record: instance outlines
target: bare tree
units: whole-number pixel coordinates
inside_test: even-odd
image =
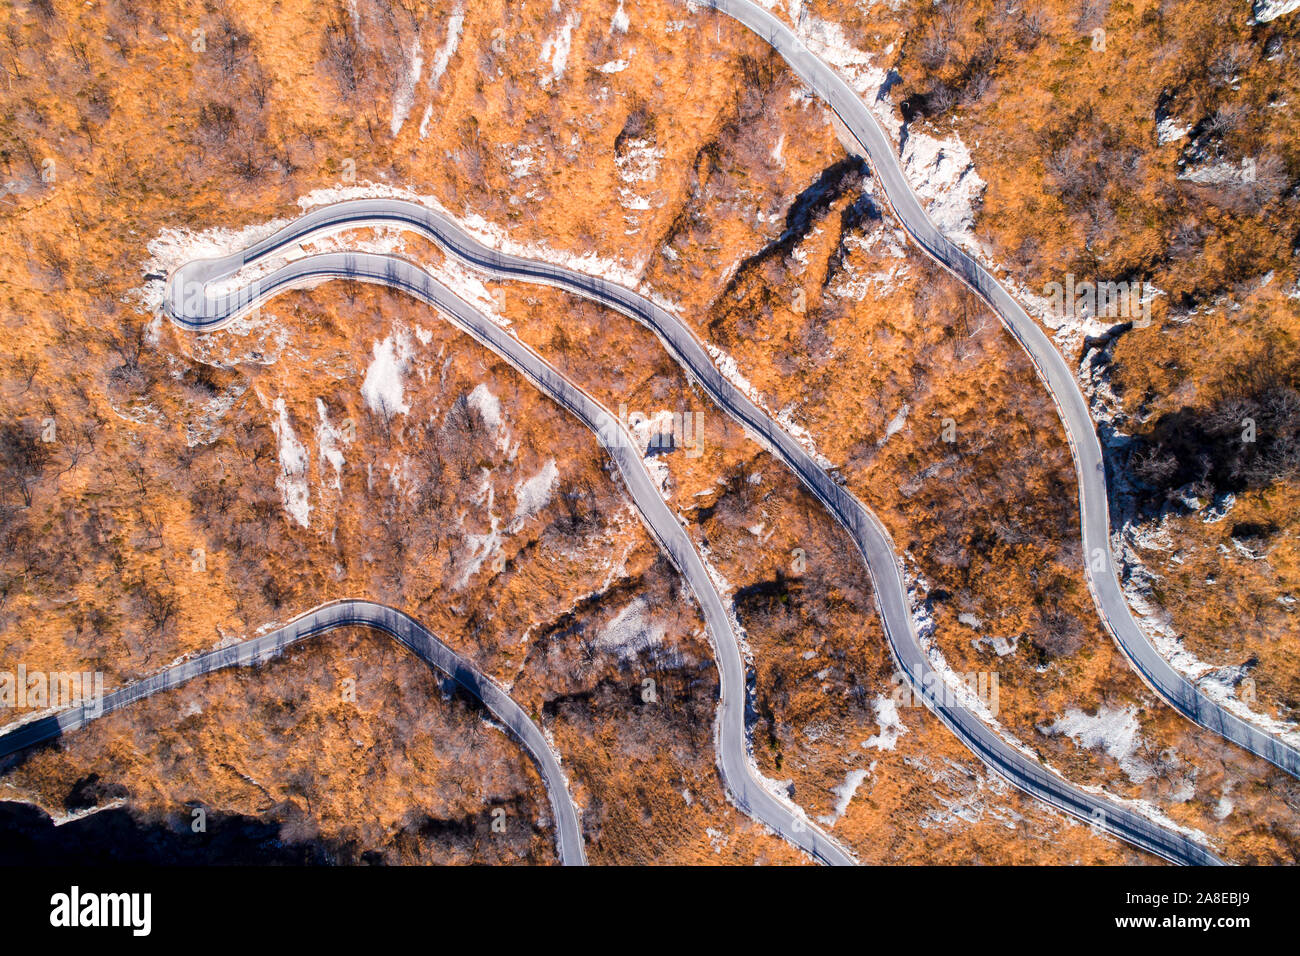
[[[347,12],[340,6],[335,8],[325,26],[321,52],[322,61],[327,70],[334,78],[345,98],[350,98],[355,95],[358,89],[361,65],[361,41]]]
[[[50,457],[49,446],[19,422],[9,422],[0,427],[0,480],[7,491],[11,489],[17,492],[25,507],[30,507],[34,488],[42,476]]]
[[[151,582],[141,582],[138,593],[144,615],[152,625],[155,633],[159,634],[163,633],[168,623],[175,618],[178,611],[178,604],[173,592]]]

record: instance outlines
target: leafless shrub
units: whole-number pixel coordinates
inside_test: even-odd
[[[951,44],[938,25],[933,25],[923,38],[920,45],[919,57],[922,67],[928,72],[934,74],[942,70],[948,63],[951,53]]]
[[[1215,398],[1203,409],[1184,408],[1160,417],[1150,434],[1138,440],[1130,461],[1133,473],[1150,487],[1148,502],[1154,505],[1175,497],[1185,488],[1202,496],[1264,487],[1276,481],[1300,475],[1300,392],[1296,389],[1297,371],[1295,365],[1273,352],[1264,352],[1232,370],[1218,386]]]
[[[268,101],[273,84],[271,79],[262,68],[259,62],[255,61],[244,70],[244,76],[252,103],[260,110],[264,109]]]
[[[568,535],[578,535],[599,522],[599,515],[595,493],[590,481],[583,477],[578,477],[572,485],[562,491],[560,496],[561,516],[557,523],[558,527]]]
[[[140,583],[137,589],[137,593],[142,612],[153,628],[154,633],[160,634],[164,632],[167,624],[175,618],[179,608],[174,592],[164,584],[146,581]]]
[[[225,102],[209,101],[200,106],[198,117],[198,122],[200,130],[214,141],[223,142],[228,139],[236,124],[236,114],[234,108]]]
[[[947,112],[956,105],[957,98],[953,91],[947,84],[939,83],[926,97],[926,113],[936,116]]]
[[[1017,25],[1016,44],[1022,50],[1031,49],[1039,43],[1046,31],[1043,14],[1039,9],[1033,9],[1022,13]]]
[[[1030,635],[1032,644],[1047,658],[1071,657],[1082,646],[1084,634],[1082,626],[1076,616],[1056,607],[1043,613],[1037,626]]]
[[[1142,481],[1155,487],[1165,487],[1178,471],[1179,465],[1177,457],[1171,453],[1162,451],[1156,448],[1149,448],[1135,455],[1132,467],[1134,474]]]
[[[223,73],[228,76],[234,76],[240,72],[241,65],[250,52],[252,39],[239,25],[227,16],[223,16],[219,22],[212,45],[219,65]]]
[[[982,98],[988,92],[992,85],[992,76],[990,70],[979,68],[973,71],[962,91],[961,100],[963,104],[973,104]]]
[[[1207,70],[1207,77],[1212,86],[1217,87],[1230,86],[1238,80],[1243,69],[1250,63],[1250,49],[1242,44],[1234,44],[1220,50],[1209,62]]]
[[[361,42],[350,18],[340,6],[335,9],[325,27],[321,53],[323,65],[335,80],[344,96],[349,99],[357,92],[360,74]]]
[[[6,493],[15,491],[25,507],[31,505],[33,489],[42,476],[50,457],[49,446],[32,430],[18,422],[11,421],[0,425],[0,485]]]
[[[262,129],[259,124],[257,128],[241,127],[230,143],[230,168],[245,181],[251,182],[257,179],[267,167],[267,155],[262,143]]]
[[[1169,254],[1175,259],[1181,260],[1189,258],[1197,254],[1201,247],[1203,237],[1200,231],[1193,222],[1181,222],[1175,230],[1169,246]]]
[[[64,249],[58,244],[48,239],[43,238],[39,242],[38,248],[37,271],[44,274],[50,288],[60,288],[64,286],[69,273],[72,269],[72,263]]]
[[[1087,33],[1102,26],[1110,7],[1110,0],[1080,0],[1077,6],[1075,16],[1075,28],[1082,32]]]
[[[293,595],[293,589],[275,574],[268,574],[262,583],[262,593],[268,604],[274,610],[280,610]]]
[[[1209,135],[1221,139],[1226,137],[1239,130],[1246,116],[1246,109],[1243,104],[1235,103],[1221,105],[1209,118],[1206,123],[1205,130]]]
[[[108,340],[109,346],[120,358],[124,369],[130,372],[135,372],[139,370],[141,358],[145,348],[147,330],[144,322],[134,322],[123,326],[115,323],[109,327]],[[108,313],[110,318],[116,310],[111,308]]]
[[[1095,194],[1100,187],[1096,162],[1088,156],[1089,148],[1077,142],[1072,142],[1052,153],[1045,162],[1048,177],[1064,200],[1071,203],[1079,202]]]
[[[1268,154],[1254,161],[1252,176],[1248,177],[1243,184],[1246,188],[1253,206],[1256,210],[1284,193],[1290,186],[1291,180],[1283,160],[1274,154]]]

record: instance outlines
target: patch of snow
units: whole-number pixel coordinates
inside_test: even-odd
[[[409,367],[412,351],[411,341],[405,332],[395,332],[373,346],[373,359],[362,385],[362,394],[371,410],[385,418],[398,414],[406,414],[410,409],[404,402],[404,376]]]
[[[286,513],[303,528],[309,527],[309,495],[307,478],[308,456],[305,446],[298,440],[291,423],[284,397],[278,397],[274,404],[277,417],[271,420],[272,429],[278,440],[281,472],[275,483],[280,491]]]
[[[1210,505],[1206,507],[1201,516],[1202,523],[1217,523],[1223,520],[1231,511],[1237,502],[1234,493],[1227,493],[1221,496],[1216,496]]]
[[[1020,636],[1011,637],[985,636],[974,639],[971,643],[977,649],[984,646],[991,648],[1000,658],[1013,653],[1017,650]]]
[[[639,139],[629,139],[623,146],[623,150],[616,159],[620,180],[627,184],[651,181],[657,178],[665,150],[657,147],[651,140]]]
[[[910,131],[902,155],[903,170],[936,226],[951,239],[969,247],[978,247],[973,235],[975,211],[981,200],[986,184],[977,173],[968,148],[956,135],[942,141],[919,131]]]
[[[182,228],[164,228],[145,245],[150,256],[142,268],[145,274],[161,277],[147,280],[144,284],[128,293],[127,298],[149,313],[159,315],[163,314],[166,288],[165,277],[185,263],[195,259],[220,257],[249,246],[272,234],[287,224],[288,220],[279,219],[238,229],[215,228],[197,232]]]
[[[350,440],[343,430],[336,428],[329,422],[327,410],[323,401],[317,397],[316,404],[319,421],[315,434],[320,462],[323,464],[327,463],[334,469],[334,489],[341,491],[341,472],[345,461],[342,446]]]
[[[884,436],[878,443],[878,447],[884,445],[890,437],[902,430],[905,425],[910,406],[905,402],[899,410],[887,425]]]
[[[616,10],[611,20],[611,34],[616,32],[626,34],[630,25],[630,20],[624,9],[624,5],[623,0],[619,0]]]
[[[1183,170],[1176,175],[1179,180],[1205,185],[1238,185],[1248,181],[1246,168],[1241,164],[1225,161],[1202,165]]]
[[[1137,548],[1149,550],[1170,550],[1172,542],[1165,549],[1158,546],[1169,537],[1163,528],[1167,515],[1155,530],[1143,531],[1139,525],[1129,522],[1112,537],[1112,548],[1122,569],[1121,580],[1126,599],[1140,628],[1159,654],[1174,668],[1190,680],[1207,698],[1240,718],[1294,746],[1300,746],[1300,723],[1278,719],[1254,710],[1238,694],[1237,690],[1250,669],[1246,664],[1221,666],[1202,660],[1186,648],[1182,638],[1174,632],[1169,614],[1155,604],[1152,586],[1158,579],[1144,564]]]
[[[719,854],[729,844],[729,838],[724,831],[710,827],[705,829],[712,849],[715,854]]]
[[[905,758],[905,763],[928,773],[934,786],[930,789],[933,797],[942,807],[927,810],[917,823],[923,828],[963,829],[969,825],[979,822],[987,816],[1014,831],[1024,819],[1004,804],[1011,787],[997,774],[972,773],[966,768],[948,758],[941,758],[939,765],[923,756]]]
[[[431,69],[428,84],[432,89],[437,89],[441,79],[457,49],[460,41],[465,17],[465,0],[457,0],[452,12],[448,20],[448,33],[443,45],[436,54]]]
[[[418,34],[413,41],[412,47],[407,57],[409,65],[408,71],[402,78],[394,94],[390,128],[393,138],[398,135],[414,104],[414,92],[420,77],[423,64],[423,52]]]
[[[579,254],[554,249],[541,243],[525,243],[514,240],[502,227],[476,214],[456,215],[451,212],[434,196],[383,183],[365,182],[346,186],[324,187],[299,198],[298,205],[304,212],[316,207],[352,199],[384,197],[399,198],[429,206],[452,219],[465,231],[483,243],[503,252],[562,266],[577,272],[598,276],[636,290],[668,311],[680,311],[678,304],[660,295],[653,289],[643,286],[640,277],[647,263],[640,261],[629,266],[591,253]]]
[[[663,149],[655,147],[654,142],[644,139],[632,139],[626,143],[615,161],[621,185],[619,191],[620,199],[623,207],[634,210],[646,210],[650,208],[649,200],[638,195],[633,187],[638,183],[647,183],[658,179],[660,163],[665,153]],[[636,225],[634,217],[627,217],[630,224]]]
[[[637,598],[627,605],[602,629],[595,642],[597,648],[605,652],[614,654],[620,661],[632,660],[642,653],[662,644],[667,630],[661,623],[651,619],[648,614],[648,605],[644,598]]]
[[[1159,145],[1165,145],[1183,138],[1192,130],[1193,126],[1182,124],[1172,117],[1166,117],[1157,122],[1157,137]]]
[[[862,783],[868,775],[868,769],[853,769],[848,772],[843,783],[831,788],[837,799],[831,814],[820,817],[818,821],[828,826],[833,826],[838,820],[844,816],[853,797]]]
[[[545,87],[560,79],[565,72],[571,50],[573,32],[580,22],[580,14],[574,12],[569,15],[556,33],[545,41],[542,48],[539,62],[550,62],[551,73],[541,79],[540,86]]]
[[[793,406],[789,405],[775,413],[769,408],[758,391],[740,371],[734,357],[711,343],[705,342],[704,346],[720,373],[736,388],[778,422],[787,433],[798,442],[820,467],[829,469],[835,466],[820,453],[810,432],[793,419]],[[766,448],[766,442],[759,436],[746,429],[746,435]]]
[[[912,273],[903,243],[907,240],[898,234],[897,230],[890,228],[883,218],[864,233],[851,233],[842,238],[846,249],[886,259],[886,267],[882,270],[864,274],[855,266],[852,258],[845,259],[833,285],[828,288],[828,293],[839,298],[862,300],[872,296],[873,290],[892,292],[902,287],[903,281]],[[876,199],[876,188],[872,180],[864,185],[864,193]]]
[[[1117,327],[1133,321],[1130,317],[1118,316],[1094,315],[1085,308],[1062,310],[1056,307],[1050,298],[1004,275],[1000,281],[1023,306],[1028,314],[1053,333],[1053,338],[1062,354],[1068,357],[1079,353],[1084,342],[1089,338],[1103,339]],[[1109,388],[1100,379],[1105,373],[1092,363],[1080,363],[1078,377],[1085,394],[1091,398],[1090,388]],[[1143,285],[1139,301],[1141,309],[1149,309],[1151,302],[1167,293],[1147,281]],[[1088,381],[1088,376],[1099,377],[1096,385]]]
[[[485,383],[479,383],[470,393],[467,400],[470,406],[478,411],[487,425],[491,428],[499,430],[502,426],[501,406],[498,398]]]
[[[246,392],[248,385],[243,382],[236,382],[222,389],[220,393],[209,400],[197,406],[198,416],[185,422],[186,441],[187,447],[209,444],[219,438],[223,432],[221,423],[225,415]]]
[[[1100,706],[1096,714],[1090,715],[1077,708],[1070,709],[1050,725],[1038,727],[1041,732],[1051,735],[1064,734],[1082,749],[1101,749],[1118,763],[1132,782],[1141,784],[1153,774],[1152,765],[1135,757],[1143,742],[1135,705],[1129,704],[1123,707]]]
[[[890,698],[878,695],[873,703],[880,732],[861,743],[861,747],[895,751],[898,738],[909,731],[901,720],[896,701]]]
[[[1222,821],[1230,815],[1234,808],[1234,802],[1230,799],[1226,787],[1224,792],[1220,797],[1216,805],[1214,812],[1215,818]]]
[[[471,577],[477,573],[489,559],[500,555],[503,538],[500,528],[500,520],[494,511],[495,490],[492,480],[492,472],[487,468],[482,468],[482,483],[478,492],[472,499],[474,504],[486,507],[489,523],[489,530],[482,534],[465,534],[464,543],[468,553],[466,563],[453,584],[453,590],[460,590],[464,588]]]
[[[903,139],[900,159],[904,174],[933,221],[948,237],[973,250],[979,250],[973,231],[975,210],[980,202],[986,185],[977,173],[968,148],[955,132],[943,140],[914,129],[908,129],[904,140],[902,123],[887,95],[892,78],[890,72],[876,65],[874,56],[853,46],[841,25],[811,15],[799,0],[790,3],[790,27],[808,48],[834,70],[858,93],[896,145]]]
[[[1290,13],[1300,8],[1300,0],[1255,0],[1253,7],[1254,19],[1260,23],[1270,22],[1279,17]]]
[[[80,809],[67,811],[60,813],[56,812],[48,814],[54,827],[58,827],[85,819],[108,810],[115,810],[125,806],[127,802],[125,798],[115,798],[102,803]]]
[[[507,327],[511,324],[501,312],[501,301],[488,289],[481,276],[450,256],[446,256],[436,265],[422,263],[420,264],[445,286],[459,297],[473,305],[500,326]]]
[[[913,619],[919,641],[931,664],[944,680],[949,694],[955,694],[960,705],[970,710],[995,731],[1004,743],[1018,750],[1032,761],[1059,778],[1065,779],[1058,771],[1004,728],[984,704],[952,670],[945,660],[934,639],[935,620],[928,598],[922,597],[922,592],[928,592],[929,586],[920,574],[907,571],[905,566],[904,577],[913,611]],[[1157,807],[1145,801],[1123,799],[1096,786],[1081,786],[1083,790],[1125,807],[1204,845],[1210,844],[1208,838],[1200,831],[1175,823]],[[1070,822],[1077,825],[1077,818],[1063,815]],[[904,561],[912,561],[910,554],[904,551]],[[993,777],[999,786],[1006,786],[999,778]]]
[[[515,154],[508,159],[511,167],[510,178],[515,180],[527,177],[532,174],[539,159],[532,154],[532,146],[528,144],[519,144],[515,146],[506,145],[501,148],[508,150],[513,148]]]
[[[940,679],[942,687],[916,690],[917,698],[922,700],[926,694],[947,701],[953,701],[975,713],[982,720],[997,729],[1006,742],[1023,750],[1023,745],[1014,743],[1012,737],[1003,731],[989,707],[972,692],[961,677],[949,665],[934,637],[937,623],[929,596],[930,586],[922,574],[906,570],[906,561],[912,560],[910,553],[904,552],[904,578],[912,611],[913,625],[920,645],[930,665]]]
[[[549,503],[558,480],[559,473],[554,459],[548,459],[544,466],[536,475],[517,485],[514,490],[516,505],[514,519],[518,521],[532,516]]]
[[[1098,796],[1141,815],[1164,828],[1180,834],[1203,846],[1212,847],[1209,837],[1203,832],[1194,828],[1180,824],[1173,820],[1158,807],[1145,800],[1134,800],[1120,797],[1099,787],[1088,785],[1083,785],[1078,788]],[[1078,823],[1077,819],[1072,821]]]

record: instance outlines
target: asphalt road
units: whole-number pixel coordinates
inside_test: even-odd
[[[404,259],[361,253],[334,253],[299,258],[250,284],[208,296],[206,283],[227,277],[241,267],[315,237],[359,226],[400,226],[424,234],[464,262],[489,275],[552,285],[594,300],[645,324],[712,399],[793,471],[849,533],[867,565],[882,622],[895,659],[917,695],[985,763],[1026,792],[1158,856],[1177,863],[1210,864],[1221,862],[1205,847],[1134,812],[1075,787],[1007,744],[971,710],[924,689],[945,686],[928,662],[915,631],[903,577],[887,532],[870,511],[819,467],[804,448],[723,376],[686,324],[639,293],[599,277],[500,252],[482,244],[441,213],[418,204],[392,199],[367,199],[335,204],[314,210],[243,251],[222,258],[189,262],[170,276],[166,299],[171,318],[183,327],[196,330],[216,328],[286,288],[313,285],[326,278],[349,278],[382,283],[405,291],[434,306],[512,364],[599,434],[610,435],[609,414],[528,348]],[[650,481],[638,451],[607,443],[649,528],[685,576],[703,609],[718,658],[723,687],[716,727],[719,767],[736,803],[782,835],[826,862],[849,862],[846,853],[753,779],[743,716],[744,672],[740,652],[720,601],[686,533]]]
[[[206,297],[202,290],[205,282],[225,277],[240,266],[296,242],[308,234],[355,226],[354,212],[373,224],[393,224],[392,219],[374,218],[392,206],[375,207],[346,204],[342,218],[326,217],[325,224],[309,215],[238,256],[187,263],[170,276],[168,298],[171,318],[183,327],[194,330],[214,329],[285,288],[314,284],[326,278],[345,278],[382,284],[398,289],[434,307],[456,326],[501,357],[595,433],[614,460],[647,528],[687,581],[703,612],[720,673],[720,697],[714,729],[719,768],[730,798],[743,811],[823,863],[849,865],[853,857],[806,818],[797,806],[772,794],[758,780],[749,755],[745,726],[745,670],[738,640],[722,602],[701,559],[683,525],[662,498],[645,465],[641,451],[624,432],[617,418],[590,396],[561,375],[540,356],[411,262],[389,256],[365,253],[333,253],[309,256],[287,264],[254,284],[215,298]],[[428,213],[424,207],[402,204],[399,212]]]
[[[480,700],[525,748],[543,778],[556,822],[557,849],[563,865],[586,865],[582,830],[561,767],[540,729],[503,689],[405,613],[386,606],[363,600],[343,600],[321,605],[280,628],[264,635],[203,653],[104,696],[101,708],[84,705],[21,725],[0,736],[0,758],[73,731],[96,719],[134,702],[178,686],[197,677],[227,668],[259,665],[281,654],[286,648],[314,636],[343,627],[360,625],[386,633]]]
[[[1199,693],[1192,682],[1173,668],[1145,636],[1132,614],[1120,584],[1118,570],[1109,546],[1109,512],[1103,451],[1077,379],[1047,335],[1004,288],[975,259],[946,237],[931,221],[905,177],[891,141],[865,103],[832,69],[810,52],[784,23],[749,0],[700,0],[704,4],[734,18],[769,43],[835,113],[862,148],[900,222],[917,245],[985,301],[1028,354],[1057,407],[1066,430],[1078,477],[1085,574],[1101,619],[1136,671],[1158,695],[1189,719],[1295,775],[1300,776],[1300,751],[1232,714]]]

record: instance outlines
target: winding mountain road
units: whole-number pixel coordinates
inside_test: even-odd
[[[869,510],[822,469],[802,446],[722,374],[687,325],[639,292],[598,277],[491,249],[437,210],[397,199],[367,199],[319,208],[239,253],[185,264],[168,278],[166,308],[177,325],[196,331],[213,330],[283,290],[337,278],[380,283],[419,298],[496,353],[595,432],[616,463],[649,530],[686,579],[701,607],[717,656],[721,688],[715,731],[719,768],[735,804],[823,863],[854,863],[846,851],[756,778],[744,723],[745,666],[726,609],[683,525],[659,494],[637,450],[612,414],[514,337],[412,263],[392,256],[350,252],[305,256],[236,289],[211,292],[209,284],[228,278],[243,267],[325,234],[368,226],[400,226],[426,235],[458,259],[489,276],[551,285],[596,301],[646,325],[709,397],[785,464],[846,529],[866,563],[891,652],[919,697],[980,759],[1020,789],[1166,860],[1192,864],[1220,863],[1206,846],[1070,784],[1003,740],[973,712],[925,689],[942,686],[917,638],[902,573],[889,534]],[[939,231],[906,181],[891,142],[862,100],[778,19],[747,0],[701,0],[762,36],[833,110],[867,155],[900,222],[920,248],[984,299],[1028,353],[1061,413],[1078,473],[1087,579],[1101,618],[1139,674],[1156,692],[1189,718],[1296,775],[1300,775],[1300,752],[1208,701],[1161,657],[1141,631],[1124,598],[1110,549],[1104,458],[1085,400],[1069,367],[1043,331],[981,265]],[[325,604],[273,633],[201,655],[106,696],[103,714],[216,669],[256,663],[309,636],[349,624],[373,627],[389,634],[473,692],[521,741],[542,773],[555,813],[562,862],[584,863],[580,827],[559,766],[540,731],[504,691],[400,611],[362,600]],[[80,727],[94,715],[76,709],[19,726],[0,738],[0,756]]]
[[[313,255],[293,261],[254,282],[216,296],[206,294],[206,283],[227,278],[241,267],[313,236],[366,224],[393,225],[397,214],[408,227],[431,210],[413,204],[382,201],[329,207],[322,218],[308,215],[245,251],[224,258],[189,262],[169,276],[167,303],[172,320],[190,330],[214,330],[281,291],[334,278],[371,282],[398,289],[434,307],[457,327],[504,359],[549,397],[591,429],[614,460],[647,528],[689,584],[703,612],[720,674],[720,694],[714,733],[719,769],[732,801],[743,811],[822,863],[851,866],[852,856],[807,819],[800,808],[770,792],[759,779],[750,754],[745,725],[745,670],[738,639],[723,603],[684,526],[663,499],[646,466],[641,452],[612,413],[557,371],[538,354],[410,261],[380,254],[348,252]]]
[[[563,865],[586,865],[582,831],[564,774],[542,731],[500,686],[447,646],[412,617],[394,608],[363,600],[342,600],[325,604],[304,613],[285,626],[258,637],[208,651],[105,695],[98,708],[83,704],[0,733],[0,758],[71,732],[122,707],[215,671],[236,667],[259,665],[277,656],[292,645],[342,627],[362,626],[388,634],[431,666],[447,675],[481,702],[526,749],[542,777],[554,814],[558,854]]]
[[[945,236],[929,217],[904,174],[893,144],[869,108],[837,73],[810,51],[784,23],[749,0],[698,0],[705,5],[735,19],[770,44],[800,77],[833,111],[862,148],[900,223],[920,249],[964,283],[990,307],[1028,354],[1053,399],[1066,430],[1078,477],[1085,574],[1101,619],[1137,673],[1163,699],[1189,719],[1296,776],[1300,776],[1300,750],[1237,717],[1201,694],[1192,682],[1172,667],[1143,633],[1124,596],[1111,548],[1104,454],[1084,396],[1072,371],[1046,334],[994,277],[974,258]]]
[[[287,288],[315,285],[328,277],[378,282],[407,292],[434,306],[506,360],[595,431],[612,454],[648,527],[685,577],[702,607],[716,651],[723,684],[716,726],[719,766],[737,804],[792,842],[826,862],[851,862],[846,852],[755,781],[743,719],[744,672],[740,651],[721,602],[688,536],[648,477],[639,451],[607,438],[620,433],[610,414],[523,344],[405,259],[365,253],[331,253],[300,258],[246,284],[210,292],[208,287],[263,259],[325,235],[359,227],[396,226],[420,233],[460,260],[486,275],[550,285],[587,297],[645,324],[713,401],[791,469],[849,533],[869,569],[877,605],[893,655],[917,695],[980,759],[1016,786],[1059,809],[1174,863],[1219,864],[1216,855],[1185,835],[1160,826],[1134,812],[1075,787],[1005,742],[973,712],[932,689],[946,686],[930,664],[916,634],[902,574],[888,533],[868,509],[822,470],[803,447],[721,373],[685,323],[638,292],[596,276],[502,252],[484,245],[443,213],[410,201],[384,198],[343,202],[315,209],[239,253],[186,263],[170,275],[164,301],[172,321],[189,330],[215,329]]]

